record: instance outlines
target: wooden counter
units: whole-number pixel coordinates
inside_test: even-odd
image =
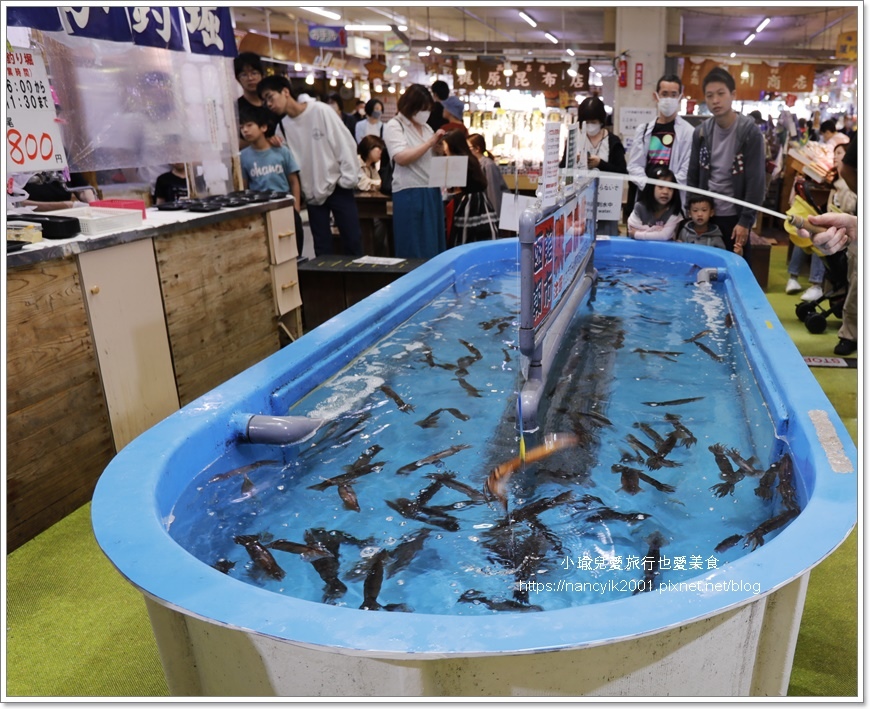
[[[203,214],[150,211],[141,228],[99,236],[40,242],[7,257],[7,544],[10,552],[89,500],[97,479],[113,455],[132,439],[179,408],[280,348],[279,329],[282,325],[294,337],[301,335],[301,299],[298,281],[292,198]]]

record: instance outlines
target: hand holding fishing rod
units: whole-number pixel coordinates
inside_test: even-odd
[[[798,217],[791,221],[798,228],[814,234],[813,245],[827,255],[836,253],[844,249],[852,242],[858,239],[858,221],[857,216],[843,213],[829,213],[811,216],[806,219]]]

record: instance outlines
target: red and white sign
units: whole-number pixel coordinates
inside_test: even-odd
[[[643,86],[643,63],[635,63],[635,77],[634,86],[635,90],[642,90]]]
[[[6,53],[6,104],[7,110],[6,133],[6,164],[8,173],[24,173],[45,170],[63,170],[67,165],[59,127],[56,119],[55,106],[43,59],[36,49],[11,48]]]

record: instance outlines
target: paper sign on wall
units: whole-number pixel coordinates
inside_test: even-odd
[[[621,178],[610,178],[600,174],[599,178],[597,208],[597,219],[600,221],[615,221],[621,219],[621,213],[624,183]]]
[[[542,188],[542,206],[547,207],[555,204],[558,192],[559,150],[559,142],[561,123],[556,121],[545,121],[545,137],[543,171],[541,180]]]
[[[31,49],[13,48],[6,53],[7,78],[6,164],[8,173],[37,172],[43,170],[62,170],[67,164],[60,128],[56,120],[55,107],[42,55]]]

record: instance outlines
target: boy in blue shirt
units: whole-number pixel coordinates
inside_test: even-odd
[[[289,192],[293,195],[297,212],[301,207],[301,188],[299,178],[299,165],[287,145],[275,146],[271,145],[266,134],[270,124],[270,116],[262,110],[240,111],[240,130],[242,137],[251,144],[240,152],[240,161],[246,187],[258,191],[280,191]]]

